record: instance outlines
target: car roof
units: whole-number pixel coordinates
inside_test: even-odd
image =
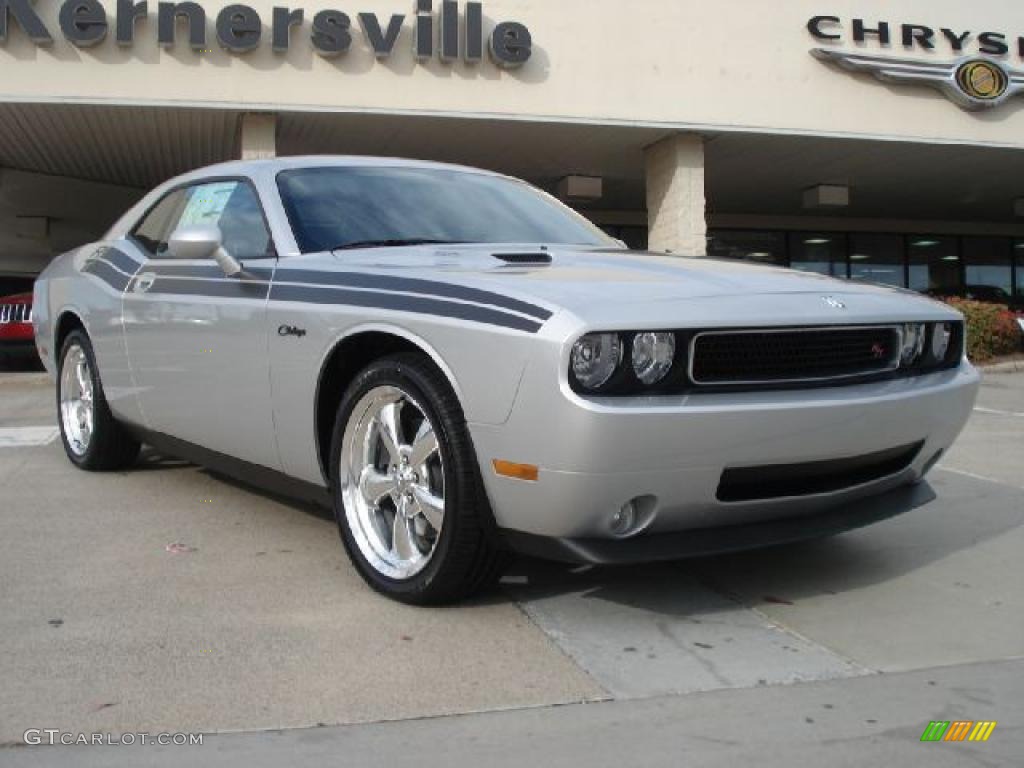
[[[305,168],[330,167],[399,167],[469,172],[497,176],[501,174],[475,167],[431,161],[379,156],[343,155],[302,155],[270,158],[228,161],[196,169],[179,178],[190,178],[196,176],[227,175],[247,175],[266,170],[276,171]]]
[[[190,171],[167,180],[153,189],[120,217],[104,235],[104,239],[122,236],[153,202],[168,191],[176,187],[219,177],[244,176],[254,177],[286,170],[306,168],[339,167],[396,167],[456,171],[490,176],[498,178],[511,178],[495,172],[467,166],[422,160],[362,155],[338,155],[324,154],[227,161],[194,169]]]

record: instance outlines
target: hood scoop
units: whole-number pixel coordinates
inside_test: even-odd
[[[520,266],[535,266],[550,265],[552,261],[551,254],[544,252],[524,252],[520,253],[492,253],[493,257],[508,264]]]

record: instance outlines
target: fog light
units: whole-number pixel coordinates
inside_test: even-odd
[[[616,536],[624,536],[629,534],[634,528],[637,518],[637,512],[635,502],[629,501],[613,514],[610,521],[610,525],[611,533]]]

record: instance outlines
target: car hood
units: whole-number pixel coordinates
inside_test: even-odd
[[[356,267],[386,274],[463,285],[541,304],[552,311],[563,309],[594,322],[630,319],[647,324],[683,320],[690,310],[707,317],[713,305],[726,322],[744,318],[775,322],[796,312],[798,322],[849,322],[853,320],[906,319],[920,316],[955,317],[957,313],[914,292],[741,261],[658,255],[652,253],[559,246],[542,250],[536,245],[459,245],[334,252],[332,259],[335,270]]]

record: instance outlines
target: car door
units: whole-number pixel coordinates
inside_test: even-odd
[[[123,296],[124,329],[130,368],[137,389],[141,410],[149,429],[233,457],[276,469],[280,468],[273,428],[265,321],[270,282],[277,256],[257,192],[249,179],[211,179],[172,190],[157,202],[126,237],[144,261]],[[176,258],[168,243],[173,232],[180,227],[215,224],[220,230],[223,248],[243,265],[243,273],[229,278],[213,259]]]

